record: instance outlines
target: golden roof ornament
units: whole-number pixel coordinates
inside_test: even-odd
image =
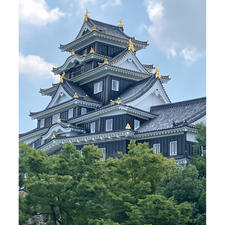
[[[77,97],[79,97],[77,93],[75,91],[74,98],[77,99],[79,98]]]
[[[130,124],[128,123],[127,122],[125,129],[130,130],[131,128]]]
[[[75,53],[75,52],[72,48],[71,55],[73,55],[74,57]]]
[[[53,131],[52,138],[53,139],[57,138],[56,137]]]
[[[120,20],[120,24],[118,26],[121,28],[123,28],[124,24],[123,25],[122,20]]]
[[[132,40],[133,39],[129,39],[129,45],[128,50],[129,50],[133,52],[135,51],[134,46]]]
[[[60,83],[63,83],[63,80],[66,74],[64,71],[60,77]]]
[[[118,96],[118,98],[116,102],[117,104],[121,104],[121,100]]]
[[[114,105],[114,102],[111,98],[110,103],[111,106]]]
[[[156,72],[156,73],[155,77],[161,79],[161,75],[159,70],[157,66],[155,66]]]
[[[59,117],[58,116],[57,122],[60,123],[61,122],[61,118]]]
[[[108,60],[106,59],[105,59],[103,64],[109,64]]]
[[[96,31],[97,29],[95,25],[92,27],[93,28],[91,29]]]
[[[84,22],[85,22],[89,21],[87,20],[90,19],[89,13],[87,9],[86,8],[86,12],[84,16]]]
[[[90,53],[95,53],[94,49],[92,47],[90,50]]]
[[[101,31],[104,33],[106,33],[106,28],[105,28]]]

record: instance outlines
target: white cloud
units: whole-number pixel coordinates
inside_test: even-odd
[[[148,15],[150,20],[153,21],[154,21],[162,17],[163,16],[163,12],[164,8],[163,7],[162,2],[157,2],[149,1],[147,8]]]
[[[19,72],[24,75],[34,80],[39,79],[44,80],[42,79],[51,80],[58,83],[59,79],[59,76],[55,76],[51,71],[53,66],[54,68],[55,66],[55,65],[51,63],[47,62],[42,58],[40,56],[34,55],[30,55],[24,56],[24,55],[20,53],[19,56]]]
[[[197,53],[196,49],[193,49],[185,48],[181,50],[181,54],[188,63],[192,63],[197,60],[200,56],[198,52]]]
[[[24,23],[40,26],[44,26],[50,23],[56,22],[61,16],[64,16],[64,13],[59,10],[59,8],[55,8],[50,10],[48,8],[47,2],[46,4],[45,0],[20,0],[19,3],[19,8],[20,20]]]
[[[146,0],[146,9],[151,24],[147,26],[147,32],[148,30],[150,40],[169,57],[175,57],[182,56],[185,61],[189,63],[192,63],[199,59],[201,56],[205,54],[205,38],[206,34],[205,27],[205,2],[200,0],[188,0],[190,1],[182,0],[166,0],[162,1],[156,0]],[[146,31],[146,27],[142,24],[142,29],[144,28]]]
[[[101,8],[104,9],[107,7],[110,7],[121,6],[122,4],[121,0],[108,0],[107,2],[106,0],[104,4],[101,4]]]

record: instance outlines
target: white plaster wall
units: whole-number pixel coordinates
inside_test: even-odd
[[[171,103],[166,95],[164,90],[158,80],[149,91],[137,99],[128,103],[132,106],[141,109],[148,112],[150,111],[150,107],[155,105],[159,105],[167,103]]]

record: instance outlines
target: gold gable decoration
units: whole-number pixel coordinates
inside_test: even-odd
[[[118,98],[116,102],[117,104],[121,104],[121,100],[118,96]]]
[[[53,131],[52,138],[53,139],[57,138],[56,137],[55,133]]]
[[[114,105],[114,102],[111,98],[110,103],[111,106]]]
[[[128,123],[127,122],[125,129],[130,130],[131,128],[130,124]]]
[[[92,27],[93,32],[94,31],[98,30],[97,29],[95,25]]]
[[[73,55],[74,57],[75,53],[75,52],[72,48],[71,55]]]
[[[109,64],[108,60],[106,59],[105,59],[103,64]]]
[[[57,122],[60,123],[61,122],[61,118],[59,117],[58,116]]]
[[[74,98],[76,99],[80,98],[79,97],[77,93],[75,91]]]
[[[89,21],[87,20],[90,19],[89,13],[87,9],[86,8],[86,12],[84,16],[84,22],[85,22]]]
[[[60,83],[63,83],[63,80],[66,74],[64,71],[60,77]]]
[[[128,50],[134,52],[135,51],[134,46],[132,40],[133,39],[129,39],[129,45]]]
[[[90,53],[95,53],[94,49],[92,47],[90,50]]]

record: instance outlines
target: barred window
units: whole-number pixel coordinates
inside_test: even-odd
[[[107,119],[106,122],[106,131],[112,131],[113,125],[113,119]]]
[[[96,94],[102,92],[103,88],[103,81],[100,81],[94,84],[94,94]]]
[[[119,81],[117,80],[112,80],[112,90],[115,91],[119,91]]]
[[[160,153],[160,143],[156,143],[158,144],[153,144],[154,152],[155,153],[157,154]]]
[[[60,113],[60,118],[63,120],[67,120],[68,116],[68,112],[66,111]]]
[[[92,122],[91,124],[90,122],[90,133],[95,133],[96,126],[96,122]]]
[[[177,154],[177,141],[174,141],[170,142],[170,156],[178,155]]]
[[[73,108],[72,108],[68,110],[68,119],[73,118]]]

